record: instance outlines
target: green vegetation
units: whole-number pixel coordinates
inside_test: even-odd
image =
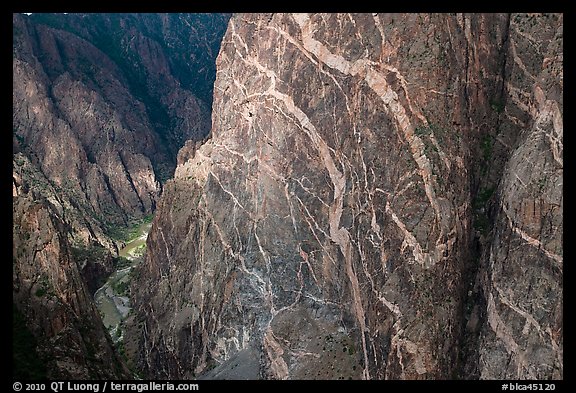
[[[14,133],[14,135],[18,142],[21,147],[25,147],[26,145],[25,138],[22,136],[16,133]],[[21,158],[16,162],[20,165],[24,164],[23,163],[23,159]]]
[[[146,243],[143,243],[133,249],[131,253],[133,256],[138,257],[143,256],[146,250]]]
[[[122,47],[122,38],[124,29],[120,24],[121,15],[111,14],[108,16],[110,23],[107,27],[104,23],[97,25],[95,33],[93,37],[93,44],[108,56],[122,71],[130,88],[132,94],[145,105],[145,109],[151,122],[157,129],[157,134],[163,140],[164,145],[168,146],[167,134],[170,127],[170,118],[165,107],[155,95],[153,89],[148,86],[147,74],[145,68],[137,54],[132,52],[127,48]]]
[[[474,199],[472,205],[474,212],[474,217],[473,224],[475,229],[485,236],[489,233],[490,229],[490,220],[488,215],[489,201],[495,191],[495,187],[487,187],[480,190]]]
[[[33,21],[37,23],[46,25],[53,28],[63,30],[69,32],[73,34],[79,35],[77,31],[69,24],[61,14],[47,13],[34,13],[29,16]]]
[[[39,286],[38,287],[35,292],[36,297],[42,297],[49,293],[51,288],[49,281],[47,276],[43,275],[40,280],[40,281],[37,285]]]
[[[208,358],[206,362],[206,370],[208,371],[212,370],[218,366],[216,365],[218,365],[214,359],[210,358]]]
[[[430,127],[416,127],[415,132],[416,135],[420,137],[430,134],[432,131]]]
[[[127,293],[129,288],[129,284],[127,281],[119,280],[113,283],[112,282],[112,287],[115,292],[120,296],[125,296]]]
[[[546,177],[541,177],[537,182],[538,191],[541,193],[543,192],[546,185],[546,181],[547,181]]]
[[[97,83],[96,79],[96,75],[97,69],[95,65],[90,62],[91,61],[84,56],[80,55],[79,56],[76,62],[76,66],[78,67],[83,82],[86,83],[90,81]]]
[[[108,250],[99,244],[95,244],[87,247],[79,246],[75,246],[71,247],[72,251],[72,255],[76,261],[90,260],[101,259],[105,258],[108,253]]]
[[[152,214],[148,214],[143,218],[132,223],[132,225],[127,228],[122,226],[116,225],[109,225],[106,229],[107,234],[113,239],[117,241],[124,242],[129,242],[135,239],[141,235],[140,227],[144,224],[149,224],[152,222],[153,216]]]
[[[123,269],[132,265],[132,261],[127,258],[121,256],[115,259],[115,266],[116,270]]]
[[[495,187],[487,187],[489,188],[484,188],[480,190],[473,203],[474,208],[486,207],[486,205],[488,201],[493,194],[495,190]]]
[[[47,293],[47,289],[43,287],[40,287],[42,288],[38,288],[35,292],[35,295],[38,297],[42,297]]]
[[[13,319],[12,323],[13,327],[12,340],[12,376],[14,380],[38,380],[46,378],[46,364],[37,352],[37,342],[35,338],[29,330],[23,316],[13,303]]]
[[[121,358],[126,359],[127,359],[127,357],[124,342],[120,341],[116,347],[117,351]]]
[[[424,114],[424,115],[429,125],[425,126],[415,127],[415,135],[421,137],[432,134],[440,144],[444,141],[444,138],[447,133],[447,130],[439,125],[433,122]]]
[[[493,137],[489,135],[485,135],[482,140],[481,143],[481,147],[484,161],[490,161],[492,157],[494,143],[494,139]]]
[[[491,99],[489,103],[491,108],[498,113],[502,113],[504,110],[505,105],[503,101],[495,99]]]

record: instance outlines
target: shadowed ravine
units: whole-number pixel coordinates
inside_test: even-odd
[[[105,284],[96,291],[94,298],[104,324],[108,330],[113,341],[117,343],[123,339],[123,334],[121,324],[129,314],[132,309],[129,290],[131,278],[131,274],[136,266],[142,261],[146,247],[146,241],[151,225],[150,221],[140,224],[136,232],[134,239],[128,242],[119,252],[120,260],[119,264],[116,270],[108,279]]]
[[[210,130],[213,85],[216,69],[215,61],[230,14],[158,13],[35,13],[29,14],[13,13],[13,303],[20,322],[14,321],[15,330],[26,328],[35,340],[18,340],[30,344],[14,348],[13,375],[28,375],[35,364],[29,362],[32,345],[46,377],[54,379],[124,379],[137,374],[125,355],[137,352],[137,344],[124,350],[137,336],[129,333],[121,340],[122,330],[114,328],[129,311],[128,278],[137,260],[121,259],[142,247],[145,239],[133,242],[118,255],[120,244],[126,240],[123,233],[131,223],[140,221],[155,211],[164,183],[173,176],[179,150],[185,143],[203,140]],[[101,309],[96,308],[95,291]],[[104,324],[113,331],[110,338]]]
[[[13,292],[20,371],[32,367],[34,374],[57,378],[419,380],[469,379],[547,380],[563,379],[563,13],[438,14],[334,13],[245,13],[239,14],[38,14],[13,16]],[[30,360],[32,352],[47,365],[43,368]]]

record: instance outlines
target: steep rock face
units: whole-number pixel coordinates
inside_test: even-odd
[[[66,235],[66,224],[51,202],[41,197],[19,172],[15,170],[13,177],[13,302],[37,342],[36,351],[39,355],[41,364],[45,365],[46,377],[53,379],[116,379],[129,377],[128,371],[113,351],[111,342],[101,322],[89,292],[81,276],[79,267],[72,256],[72,251]],[[21,154],[18,158],[20,163],[13,162],[15,169],[30,164]],[[16,355],[21,348],[16,347],[12,349]]]
[[[210,130],[209,113],[205,110],[211,106],[213,85],[215,74],[215,61],[229,16],[225,14],[78,14],[73,19],[55,15],[38,16],[36,20],[57,29],[66,31],[91,43],[109,57],[122,72],[125,84],[135,98],[144,104],[149,121],[173,158],[187,139],[202,140]]]
[[[204,138],[210,129],[210,99],[206,99],[214,73],[214,60],[227,19],[226,15],[208,15],[52,14],[35,14],[28,16],[13,14],[13,39],[13,130],[14,150],[27,156],[51,183],[44,189],[44,195],[64,202],[59,205],[73,229],[70,234],[73,245],[84,255],[93,256],[105,248],[114,256],[118,248],[113,240],[115,229],[152,213],[161,190],[161,182],[170,177],[175,165],[177,152],[187,139],[198,140]],[[92,290],[111,269],[110,256],[100,258],[87,258],[82,270]],[[196,76],[180,79],[179,74]],[[187,34],[192,29],[185,24],[194,24],[195,30]],[[184,58],[186,53],[198,55]]]
[[[487,318],[479,344],[480,351],[479,372],[481,378],[507,379],[512,378],[535,379],[550,378],[561,379],[563,375],[563,316],[562,312],[563,242],[563,76],[562,17],[517,15],[512,17],[509,54],[510,59],[509,76],[506,87],[508,92],[506,115],[523,130],[507,163],[498,191],[498,196],[492,208],[495,219],[492,242],[487,248],[481,280],[487,304]]]
[[[199,148],[188,144],[180,154],[175,178],[167,184],[149,237],[147,257],[135,285],[142,289],[136,302],[142,328],[142,367],[152,377],[190,378],[216,366],[204,378],[356,378],[389,379],[562,377],[561,303],[561,265],[561,94],[561,16],[533,14],[529,33],[510,15],[349,15],[236,15],[230,20],[217,63],[212,138]],[[526,189],[519,200],[516,196],[518,167],[523,169],[526,180],[547,177],[539,193]],[[548,278],[526,299],[526,288],[544,274]],[[530,202],[548,190],[555,192],[537,205]],[[526,166],[527,158],[539,157],[540,166]],[[498,211],[507,201],[518,208]],[[505,264],[507,252],[516,265]]]
[[[173,174],[178,150],[186,140],[202,140],[209,131],[212,84],[215,74],[215,59],[229,16],[221,14],[208,15],[104,14],[13,14],[13,216],[14,224],[13,257],[14,329],[27,329],[36,339],[42,361],[48,363],[48,376],[56,378],[111,378],[128,376],[118,361],[90,296],[113,270],[120,243],[119,235],[128,224],[153,212],[164,181]]]

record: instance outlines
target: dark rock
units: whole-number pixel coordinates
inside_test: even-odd
[[[125,379],[130,377],[128,370],[114,351],[109,337],[103,326],[88,289],[81,276],[79,267],[73,257],[65,225],[59,213],[45,200],[39,200],[31,193],[17,187],[13,200],[13,302],[21,318],[21,324],[29,331],[36,342],[32,345],[39,357],[38,361],[49,379]]]
[[[36,339],[42,359],[48,363],[48,378],[125,378],[130,376],[115,354],[90,296],[113,270],[121,240],[118,235],[132,223],[154,212],[164,182],[173,175],[178,150],[187,140],[202,141],[210,130],[210,112],[216,56],[229,15],[221,14],[35,14],[28,16],[13,13],[13,196],[14,232],[13,281],[14,303],[27,328]]]
[[[142,323],[143,370],[152,378],[234,375],[231,367],[248,351],[259,351],[259,378],[310,378],[423,379],[470,378],[562,378],[562,22],[562,15],[284,14],[241,14],[231,18],[217,62],[211,138],[192,154],[183,154],[173,179],[167,183],[148,241],[148,251],[138,279],[137,317]],[[347,358],[336,342],[354,350]]]

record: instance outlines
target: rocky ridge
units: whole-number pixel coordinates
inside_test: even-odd
[[[148,251],[136,285],[140,290],[135,304],[142,327],[142,369],[153,378],[237,378],[241,366],[244,378],[323,379],[563,378],[562,294],[562,91],[562,14],[425,15],[421,14],[239,14],[231,19],[218,56],[211,139],[200,147],[189,145],[180,155],[174,179],[167,183],[148,240]]]
[[[202,140],[210,130],[210,100],[204,97],[211,91],[213,70],[213,61],[226,20],[226,15],[205,16],[187,15],[77,14],[73,15],[35,14],[28,17],[14,14],[13,106],[14,142],[42,171],[54,183],[70,195],[91,225],[96,227],[93,234],[78,224],[78,240],[86,243],[95,237],[100,243],[107,243],[97,232],[110,232],[111,227],[125,225],[133,218],[140,218],[152,212],[161,189],[161,183],[170,177],[176,162],[176,153],[187,139]],[[195,24],[196,30],[184,36],[173,37],[189,30],[178,25]],[[204,57],[181,59],[183,53],[202,53]],[[195,78],[178,79],[180,74],[196,74]],[[196,97],[193,88],[201,92]]]
[[[45,362],[49,378],[124,378],[129,374],[114,353],[91,296],[114,269],[125,228],[151,215],[166,179],[173,175],[178,149],[188,140],[203,140],[210,129],[210,112],[215,58],[229,15],[219,14],[35,14],[29,15],[13,14],[13,291],[15,314],[35,339],[40,360]]]
[[[37,177],[21,176],[19,170],[26,171],[31,164],[21,155],[17,155],[13,164],[16,169],[13,179],[13,298],[14,307],[24,320],[22,329],[28,329],[36,341],[33,348],[37,353],[41,366],[34,366],[45,374],[35,376],[53,379],[128,379],[131,375],[114,351],[110,339],[101,322],[90,293],[80,273],[81,268],[76,262],[67,234],[70,230],[60,213],[50,201],[40,196],[35,187],[39,174],[35,173]],[[16,363],[12,365],[14,374],[28,376],[35,375],[30,362]],[[13,358],[25,357],[23,343],[13,343]],[[34,182],[27,182],[33,178]]]

